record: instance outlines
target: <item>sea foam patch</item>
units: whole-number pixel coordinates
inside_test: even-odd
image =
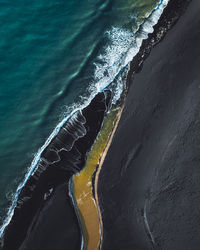
[[[94,73],[96,82],[95,85],[98,92],[110,85],[114,80],[116,76],[120,73],[120,71],[128,65],[139,51],[143,40],[148,38],[148,34],[153,33],[154,30],[153,27],[158,21],[161,15],[169,0],[164,0],[159,3],[156,9],[154,9],[152,13],[145,19],[143,23],[138,29],[135,34],[129,30],[121,28],[114,27],[110,30],[106,32],[106,36],[108,37],[109,41],[109,45],[104,49],[104,53],[98,56],[98,62],[94,63],[96,68]]]

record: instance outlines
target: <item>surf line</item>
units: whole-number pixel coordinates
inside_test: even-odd
[[[1,228],[0,229],[0,239],[3,235],[4,231],[6,227],[10,222],[14,213],[14,209],[15,209],[20,192],[27,182],[30,176],[34,174],[34,172],[36,169],[42,153],[52,140],[58,133],[62,127],[65,122],[76,112],[87,106],[90,101],[91,101],[98,91],[102,91],[112,83],[112,81],[109,81],[107,85],[103,88],[94,93],[92,93],[89,99],[84,104],[77,108],[68,116],[62,121],[60,122],[49,137],[44,144],[39,150],[34,159],[30,167],[27,172],[27,173],[23,182],[19,184],[19,185],[12,201],[12,204],[9,209],[5,220]],[[167,5],[170,0],[160,0],[159,4],[157,6],[152,12],[146,19],[146,23],[142,23],[143,28],[148,30],[148,34],[153,32],[153,27],[158,21],[162,13],[162,12]],[[133,58],[139,51],[140,46],[142,42],[142,40],[146,38],[145,36],[143,37],[138,36],[137,39],[137,49],[133,52],[135,53],[130,53],[131,55],[125,62],[126,65],[123,65],[124,67],[130,63],[133,59]],[[148,22],[149,18],[151,20]],[[139,29],[138,32],[139,34]]]

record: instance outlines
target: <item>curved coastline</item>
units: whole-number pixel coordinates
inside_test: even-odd
[[[42,152],[46,149],[51,142],[57,135],[64,124],[66,122],[78,111],[88,106],[91,101],[95,96],[98,92],[93,92],[88,100],[80,107],[79,107],[72,111],[72,113],[70,114],[59,123],[54,130],[45,143],[39,150],[34,159],[29,169],[28,170],[24,180],[18,187],[14,197],[13,202],[10,208],[9,209],[8,213],[3,225],[0,230],[0,239],[3,235],[3,233],[5,229],[10,222],[14,213],[14,210],[17,204],[17,201],[21,192],[23,188],[26,184],[28,180],[34,173],[37,169],[37,166],[41,157]],[[125,67],[132,59],[131,57],[134,57],[135,53],[136,55],[140,48],[140,46],[137,46],[137,50],[134,50],[133,54],[131,56],[123,67]],[[115,80],[110,78],[108,83],[101,89],[98,90],[101,92],[105,90],[112,82],[111,80]],[[164,3],[165,5],[166,0],[161,0],[159,4],[159,6]],[[143,34],[145,34],[145,37],[148,33],[149,32]],[[138,34],[139,28],[136,34]],[[140,40],[145,38],[143,37],[144,38],[140,38]],[[148,16],[151,17],[151,14]],[[120,72],[116,73],[117,74]]]
[[[18,198],[20,193],[30,177],[34,175],[35,171],[37,171],[36,166],[38,163],[40,159],[42,153],[48,146],[51,142],[58,134],[66,121],[68,121],[76,112],[80,110],[81,109],[77,109],[60,123],[44,145],[39,152],[34,161],[30,171],[27,175],[23,184],[18,188],[13,206],[10,209],[8,219],[4,225],[4,227],[2,227],[0,233],[2,237],[3,233],[3,232],[5,228],[9,223],[14,212],[15,206],[16,208]],[[131,68],[128,74],[131,78],[133,72],[139,70],[143,61],[144,61],[143,57],[146,57],[148,53],[147,54],[147,49],[149,53],[149,51],[155,44],[161,40],[166,33],[169,28],[171,28],[172,25],[174,21],[174,19],[169,26],[163,28],[162,33],[161,31],[156,31],[158,35],[159,32],[163,34],[158,38],[155,32],[152,33],[152,37],[151,34],[147,40],[148,41],[149,41],[148,47],[146,43],[145,48],[145,52],[140,54],[140,63],[138,63],[138,57],[134,59],[131,63]],[[157,38],[156,42],[152,43],[153,38],[157,37]],[[97,183],[95,179],[96,186],[95,190],[97,190],[98,177],[97,179]],[[102,159],[106,158],[105,157],[105,153],[108,151],[105,151],[102,156],[103,156]],[[112,138],[111,137],[108,144],[109,146],[112,140]],[[135,69],[134,65],[136,65],[135,61],[137,61],[137,66]],[[139,54],[142,50],[143,48],[141,44],[141,48]],[[84,108],[89,105],[90,100]],[[171,3],[174,0],[170,0]],[[105,88],[101,90],[101,91],[105,90]],[[114,132],[112,135],[113,136]],[[100,172],[100,167],[99,170]]]

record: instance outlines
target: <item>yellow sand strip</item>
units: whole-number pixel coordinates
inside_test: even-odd
[[[120,119],[123,108],[113,110],[105,117],[102,128],[90,152],[87,157],[85,168],[78,174],[73,176],[73,181],[74,191],[73,195],[77,205],[80,218],[83,226],[84,232],[84,249],[91,250],[95,250],[99,249],[100,244],[103,231],[102,221],[100,212],[97,192],[98,178],[100,171],[102,165],[112,140],[112,138],[116,130],[118,123]],[[95,200],[93,196],[92,179],[98,165],[99,165],[97,172],[96,171],[94,186],[95,184]]]
[[[107,153],[112,141],[112,139],[114,135],[117,128],[118,124],[120,120],[123,109],[123,107],[122,107],[119,112],[116,119],[115,124],[109,139],[100,159],[99,166],[96,173],[95,177],[95,181],[94,185],[95,189],[95,199],[98,212],[99,220],[101,231],[101,243],[103,240],[103,223],[100,209],[98,195],[98,180],[101,169],[102,166],[105,159]]]

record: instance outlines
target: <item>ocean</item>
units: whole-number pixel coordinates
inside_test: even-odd
[[[1,26],[0,37],[0,138],[0,225],[5,219],[16,193],[17,187],[23,182],[25,175],[31,167],[35,156],[59,122],[70,115],[73,111],[89,102],[95,95],[114,82],[125,69],[140,47],[142,41],[152,29],[151,23],[147,23],[143,31],[138,34],[139,28],[151,15],[158,5],[168,1],[148,0],[85,0],[79,1],[75,0],[25,1],[20,0],[16,2],[0,0],[0,22]],[[116,101],[123,89],[123,84],[117,81],[113,88],[114,101]]]

